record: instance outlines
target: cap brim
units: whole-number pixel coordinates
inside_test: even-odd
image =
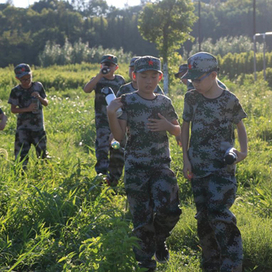
[[[139,72],[140,73],[146,71],[156,71],[162,74],[162,71],[157,69],[151,69],[153,68],[148,69],[142,68],[144,69],[141,69],[133,72]]]
[[[190,70],[182,76],[182,79],[196,79],[200,77],[204,74],[208,72],[204,72],[190,71]]]
[[[16,74],[16,78],[20,79],[21,78],[25,76],[26,75],[28,75],[32,73],[30,72],[23,72],[25,73]]]
[[[183,75],[188,71],[186,70],[182,71],[177,72],[179,73],[175,73],[175,77],[177,78],[182,77],[178,75],[183,74]]]
[[[117,63],[113,61],[109,60],[108,60],[101,61],[101,64],[104,63],[112,63],[116,65],[117,65]]]

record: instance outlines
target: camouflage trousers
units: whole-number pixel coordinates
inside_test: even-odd
[[[242,264],[243,254],[241,234],[236,224],[236,219],[233,213],[229,210],[234,202],[236,196],[237,184],[234,176],[225,177],[212,174],[206,177],[198,179],[192,179],[192,188],[197,211],[196,217],[198,234],[202,250],[202,266],[204,271],[237,272],[242,271]]]
[[[121,148],[117,149],[113,149],[110,145],[110,136],[111,132],[108,126],[102,127],[96,127],[96,136],[95,147],[96,157],[97,161],[95,167],[97,174],[101,173],[108,176],[112,182],[117,182],[120,178],[122,174],[124,165],[124,148],[122,143]]]
[[[16,131],[15,140],[15,158],[16,160],[19,154],[20,156],[20,161],[24,160],[23,164],[26,165],[28,162],[28,156],[27,156],[32,144],[33,144],[36,150],[36,154],[38,158],[43,158],[43,159],[47,157],[47,150],[46,152],[47,141],[46,132],[43,130],[39,131],[25,130],[18,130]]]
[[[166,166],[158,169],[151,169],[145,170],[141,169],[131,168],[125,170],[125,187],[132,216],[134,229],[133,232],[136,237],[139,238],[139,248],[134,248],[135,257],[138,262],[139,267],[152,269],[156,268],[156,261],[152,259],[153,256],[156,250],[156,245],[165,240],[170,234],[170,232],[178,222],[181,211],[179,207],[178,187],[176,178],[174,173]]]

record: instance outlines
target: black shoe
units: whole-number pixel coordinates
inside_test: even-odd
[[[168,249],[166,245],[166,242],[162,242],[162,243],[157,244],[157,246],[155,254],[155,258],[157,262],[161,263],[165,263],[169,261],[169,253]]]

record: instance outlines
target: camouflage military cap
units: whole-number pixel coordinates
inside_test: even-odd
[[[112,63],[116,65],[117,65],[117,57],[113,55],[109,54],[108,55],[104,55],[102,58],[100,63]]]
[[[188,69],[188,65],[187,64],[183,64],[179,66],[179,70],[176,74],[175,72],[175,77],[178,78],[181,73],[186,73]]]
[[[141,56],[137,56],[133,57],[130,61],[130,63],[129,67],[134,67],[135,61],[139,59],[140,57]]]
[[[22,64],[17,65],[14,70],[16,77],[17,78],[19,79],[26,75],[31,74],[31,69],[29,65],[24,63],[20,63]]]
[[[205,52],[200,52],[191,56],[188,60],[188,69],[187,73],[181,78],[187,79],[196,79],[203,75],[204,74],[213,71],[218,71],[218,64],[217,60],[212,54]]]
[[[161,68],[161,64],[160,59],[157,58],[152,56],[142,56],[144,57],[140,57],[137,61],[136,59],[134,67],[134,72],[141,72],[139,73],[150,70],[156,71],[160,73],[162,73]]]

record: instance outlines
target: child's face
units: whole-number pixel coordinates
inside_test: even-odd
[[[139,92],[149,93],[153,93],[157,86],[161,78],[161,74],[159,72],[151,70],[150,70],[139,73],[134,73],[137,84]]]
[[[106,67],[110,69],[110,71],[107,75],[106,73],[105,76],[106,78],[109,74],[111,77],[114,73],[116,69],[117,71],[117,65],[113,64],[115,63],[106,62],[101,64],[101,68],[102,68]]]
[[[213,86],[214,80],[216,77],[216,73],[214,72],[209,72],[204,74],[198,78],[197,79],[193,79],[191,80],[194,87],[199,93],[204,94],[210,91],[211,87]]]
[[[32,81],[32,76],[33,75],[30,74],[26,75],[22,77],[19,79],[18,79],[20,82],[20,86],[21,84],[22,88],[27,89],[31,87]]]

